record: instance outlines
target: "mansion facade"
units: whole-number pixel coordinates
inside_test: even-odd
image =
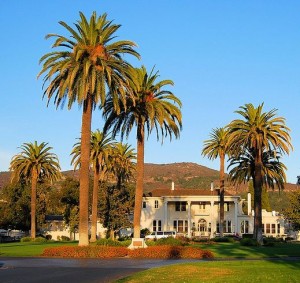
[[[172,184],[172,189],[157,189],[152,191],[151,196],[147,196],[143,197],[143,201],[141,217],[141,229],[146,228],[151,231],[176,231],[177,235],[181,235],[189,237],[201,237],[212,238],[219,235],[219,212],[220,198],[218,190],[178,189],[174,189],[174,184]],[[249,192],[246,201],[239,196],[234,196],[226,194],[224,198],[224,218],[223,231],[224,235],[235,235],[252,234],[254,225],[254,213],[251,209],[251,196]],[[268,212],[262,209],[263,234],[266,236],[285,237],[284,218],[275,212]]]

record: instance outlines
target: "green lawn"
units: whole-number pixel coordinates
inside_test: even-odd
[[[40,256],[44,249],[49,247],[66,246],[74,245],[78,245],[78,242],[48,242],[44,243],[32,242],[19,242],[15,243],[0,243],[0,257],[27,257]]]
[[[204,249],[208,249],[212,251],[216,258],[255,258],[276,257],[296,256],[300,257],[300,242],[286,243],[276,243],[274,247],[267,247],[263,246],[257,247],[252,247],[242,246],[238,243],[219,243],[208,245],[201,244],[196,245]]]
[[[194,283],[205,282],[244,282],[242,283],[251,282],[262,282],[260,283],[270,282],[274,283],[279,282],[285,283],[292,282],[299,282],[300,274],[300,261],[290,261],[278,260],[274,261],[258,260],[233,261],[216,261],[191,263],[187,264],[173,265],[157,268],[150,269],[116,281],[120,283],[128,283],[167,282],[177,283],[188,282]]]

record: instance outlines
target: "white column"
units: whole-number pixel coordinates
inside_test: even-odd
[[[234,233],[238,233],[238,204],[236,199],[234,202],[234,217],[235,229]]]
[[[188,201],[188,237],[191,237],[191,201]]]
[[[166,200],[164,200],[164,219],[163,230],[166,231],[168,230],[167,224],[168,222],[168,201]]]
[[[216,222],[215,224],[214,213],[214,201],[209,202],[211,203],[210,212],[210,219],[211,227],[210,238],[213,238],[214,237],[213,233],[215,232]]]

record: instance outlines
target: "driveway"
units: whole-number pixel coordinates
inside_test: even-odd
[[[129,275],[133,273],[151,268],[167,265],[188,262],[193,262],[198,260],[149,260],[127,259],[122,258],[118,259],[107,259],[103,260],[99,259],[66,259],[44,258],[0,258],[0,283],[13,283],[17,282],[28,283],[53,283],[66,283],[70,282],[74,283],[93,282],[110,282]]]

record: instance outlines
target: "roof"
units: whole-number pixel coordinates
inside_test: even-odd
[[[150,194],[150,196],[154,197],[171,196],[218,196],[219,194],[219,190],[214,189],[213,191],[208,190],[192,189],[173,189],[175,190],[167,189],[154,189]],[[227,196],[231,196],[230,194],[226,193]]]

